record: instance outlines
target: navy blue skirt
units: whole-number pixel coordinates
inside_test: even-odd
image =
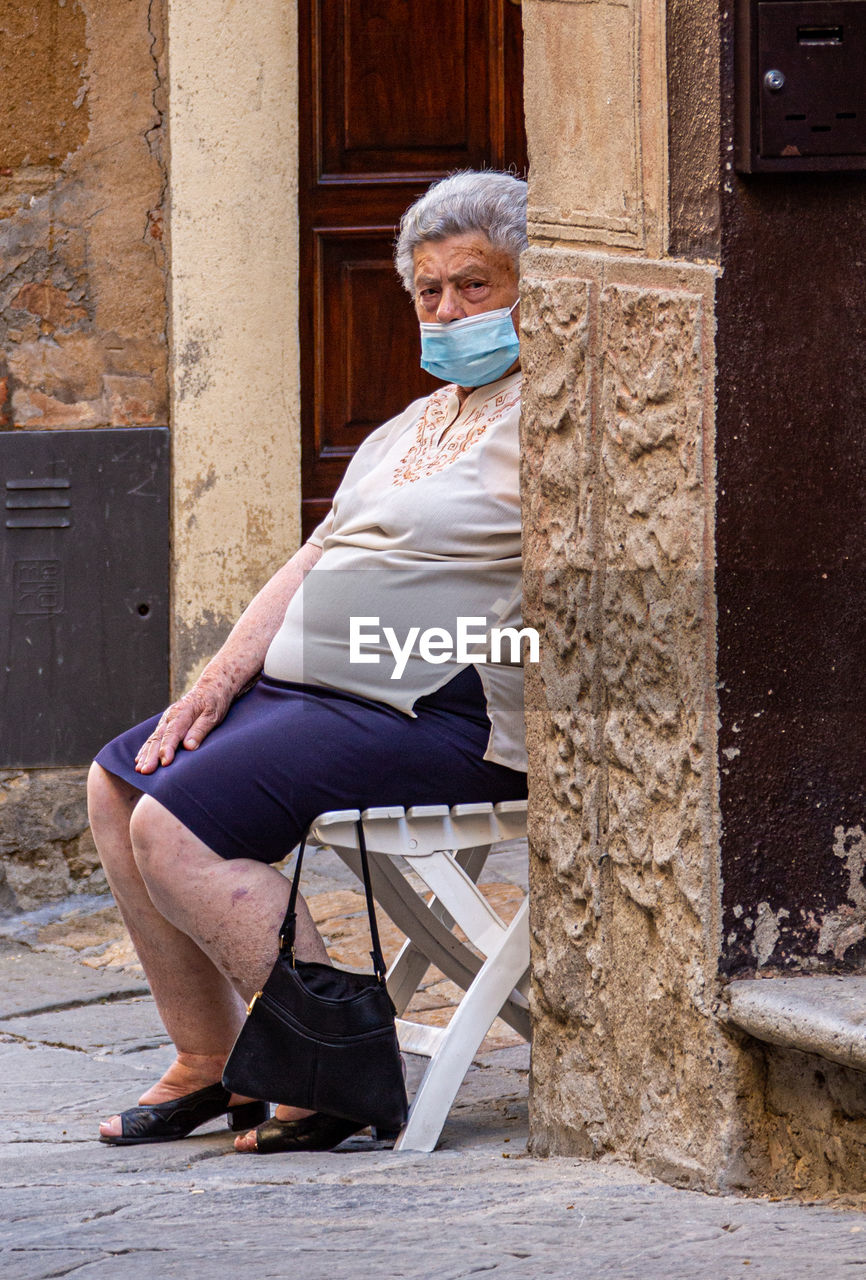
[[[386,705],[335,690],[262,678],[233,704],[224,720],[194,752],[180,748],[172,764],[146,776],[135,772],[134,757],[159,720],[157,715],[112,740],[95,758],[102,767],[157,800],[202,841],[223,858],[250,858],[267,863],[279,862],[293,849],[312,820],[323,812],[336,809],[462,803],[526,798],[526,774],[483,759],[490,731],[482,685],[476,669],[470,666],[436,692],[418,700],[414,719]]]

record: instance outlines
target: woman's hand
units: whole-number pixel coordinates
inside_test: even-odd
[[[224,718],[235,697],[248,688],[262,670],[269,645],[281,625],[289,602],[322,553],[321,546],[307,542],[267,583],[248,606],[218,653],[206,667],[190,691],[166,709],[150,737],[144,742],[135,759],[136,772],[151,774],[159,767],[171,764],[180,745],[193,751]]]
[[[230,683],[205,678],[201,680],[185,695],[166,709],[152,734],[144,743],[135,758],[136,771],[143,774],[153,773],[158,767],[170,765],[181,742],[186,750],[194,750],[224,718],[231,704],[233,696]]]

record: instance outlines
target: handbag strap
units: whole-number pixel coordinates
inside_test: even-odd
[[[362,872],[372,945],[371,956],[375,974],[380,983],[384,983],[386,968],[382,953],[371,885],[366,844],[362,821],[359,819],[356,824]],[[280,929],[279,942],[280,951],[289,948],[294,965],[294,947],[296,928],[296,905],[299,888],[303,857],[309,832],[307,830],[301,839],[286,913]]]
[[[371,885],[366,844],[362,821],[359,819],[356,825],[369,922],[372,947],[370,954],[372,959],[375,973],[380,982],[384,982],[386,969],[380,943],[374,902]]]

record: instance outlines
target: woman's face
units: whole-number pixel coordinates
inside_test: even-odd
[[[471,232],[438,241],[425,242],[415,250],[414,261],[415,311],[421,322],[446,323],[490,310],[512,306],[518,298],[518,283],[516,271],[510,254],[494,247],[484,234]],[[512,317],[516,330],[519,322],[519,308],[515,308]]]

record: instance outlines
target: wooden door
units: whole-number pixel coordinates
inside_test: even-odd
[[[514,166],[522,176],[527,165],[522,103],[522,34],[519,5],[513,0],[300,0],[300,299],[303,525],[305,536],[325,514],[351,454],[372,429],[439,384],[420,369],[417,324],[411,302],[394,273],[392,257],[396,226],[404,209],[436,179],[457,169]]]

